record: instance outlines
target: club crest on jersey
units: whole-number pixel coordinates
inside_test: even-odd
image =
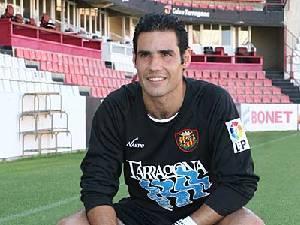
[[[197,146],[199,142],[199,137],[198,130],[196,129],[184,129],[180,131],[175,133],[175,138],[177,146],[184,152],[192,152]]]
[[[242,152],[246,150],[249,150],[250,148],[248,140],[240,118],[236,119],[234,119],[228,122],[225,122],[227,129],[229,133],[230,138],[233,144],[233,148],[235,154],[236,153]]]

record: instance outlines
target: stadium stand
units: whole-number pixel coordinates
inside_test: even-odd
[[[7,150],[0,153],[0,158],[34,155],[55,152],[70,151],[84,146],[82,140],[79,139],[74,142],[72,140],[72,135],[78,138],[78,131],[72,127],[69,130],[69,123],[78,120],[79,127],[82,127],[82,119],[74,117],[70,109],[74,108],[68,100],[76,98],[78,102],[82,102],[79,92],[78,86],[72,85],[65,85],[61,82],[56,82],[52,80],[52,73],[48,71],[40,71],[35,68],[27,68],[25,59],[16,57],[6,54],[0,54],[0,97],[9,100],[6,104],[7,110],[10,110],[10,114],[19,120],[19,126],[15,127],[15,123],[10,124],[5,121],[2,121],[10,138],[2,143]],[[67,113],[64,108],[69,108]],[[79,110],[80,115],[84,110]],[[63,98],[66,102],[63,104],[62,100]],[[18,107],[21,100],[21,108]],[[13,146],[17,149],[12,150]],[[14,130],[18,130],[17,134]],[[20,141],[13,141],[15,139]],[[78,108],[84,107],[84,105]],[[9,109],[14,108],[14,110]]]
[[[265,1],[263,0],[242,0],[238,1],[234,0],[195,0],[191,2],[190,1],[180,0],[172,0],[174,1],[167,0],[163,0],[155,1],[157,0],[154,1],[159,2],[166,5],[182,6],[189,7],[195,9],[206,9],[221,10],[236,11],[234,10],[241,11],[251,11],[258,10],[256,11],[263,10],[263,9],[265,5]]]
[[[225,89],[231,94],[233,98],[236,103],[290,103],[289,97],[281,93],[281,89],[272,85],[272,81],[266,78],[264,71],[249,71],[251,72],[243,71],[215,71],[188,69],[185,75],[192,78],[205,80],[207,81],[223,87]]]
[[[16,56],[22,58],[38,62],[42,71],[48,71],[62,74],[65,84],[73,85],[77,85],[81,87],[88,87],[91,91],[90,95],[96,97],[102,98],[107,96],[107,94],[125,84],[131,81],[127,79],[124,72],[114,70],[106,67],[102,60],[89,57],[83,57],[51,52],[47,51],[36,50],[21,48],[16,48]]]

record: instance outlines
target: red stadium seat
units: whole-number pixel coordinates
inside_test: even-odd
[[[245,94],[248,95],[252,95],[253,93],[253,87],[246,87],[245,90]]]
[[[35,51],[35,57],[37,61],[41,61],[42,59],[42,51],[37,51],[39,50]]]
[[[210,71],[202,71],[202,78],[207,79],[211,78]]]
[[[278,87],[273,86],[271,87],[272,89],[272,93],[275,95],[280,95],[281,93],[281,89]]]
[[[66,73],[65,76],[65,83],[70,84],[72,84],[71,74]]]
[[[263,93],[261,88],[259,87],[254,87],[253,90],[254,95],[262,95]]]
[[[88,85],[89,87],[93,87],[94,85],[94,78],[92,77],[87,77],[88,81]]]
[[[94,97],[101,97],[99,96],[98,96],[97,89],[94,87],[92,87],[91,90],[91,95]]]
[[[88,86],[89,84],[88,77],[86,75],[82,75],[82,77],[83,85]]]
[[[95,71],[93,66],[89,66],[89,73],[91,76],[95,76]]]
[[[236,84],[234,80],[228,80],[228,84],[227,82],[228,86],[229,87],[236,87]]]
[[[16,48],[15,52],[16,56],[20,58],[24,58],[24,50],[21,48]]]
[[[85,75],[89,76],[90,75],[89,68],[88,66],[83,66],[84,71],[84,75]]]
[[[58,65],[58,63],[53,62],[52,65],[52,70],[51,71],[55,72],[59,72]]]
[[[243,71],[239,71],[238,73],[237,71],[237,77],[240,79],[246,79],[247,73]]]
[[[67,64],[64,64],[63,67],[63,73],[69,73],[70,72],[69,67]]]
[[[236,80],[235,82],[237,87],[244,87],[245,85],[245,84],[244,80]]]
[[[68,65],[69,69],[69,71],[71,74],[75,74],[75,67],[72,65]]]
[[[265,76],[265,72],[263,71],[257,71],[257,75],[256,73],[257,79],[262,80],[266,78]]]
[[[253,98],[253,102],[256,103],[261,103],[262,102],[261,97],[261,95],[254,95]]]
[[[41,61],[45,61],[45,63],[48,59],[47,54],[45,51],[41,51]]]
[[[264,86],[263,80],[254,80],[254,86],[256,87],[260,87]]]
[[[94,85],[93,86],[97,87],[101,86],[99,84],[99,79],[96,77],[94,77],[93,81],[94,79]]]
[[[263,97],[262,102],[265,103],[271,103],[271,97],[268,95],[263,95]]]
[[[194,77],[198,79],[202,78],[202,72],[197,70],[196,70],[194,74],[196,76]]]
[[[246,95],[245,100],[246,103],[254,103],[253,95]]]
[[[104,77],[103,80],[103,87],[109,87],[108,82],[108,78]]]
[[[209,82],[216,85],[219,85],[219,80],[217,79],[212,78],[212,80],[211,78]]]
[[[281,95],[280,98],[280,102],[283,103],[290,103],[290,101],[289,96],[285,95]]]
[[[47,62],[40,62],[40,70],[45,71],[47,71]]]
[[[234,11],[235,10],[235,6],[230,4],[228,5],[226,5],[225,9],[229,11]]]
[[[60,64],[58,64],[58,72],[60,73],[64,73],[64,65]]]
[[[268,79],[264,79],[266,80],[263,80],[263,86],[267,87],[271,87],[272,85],[272,81]]]
[[[244,95],[237,95],[237,99],[236,99],[238,103],[245,103],[246,101],[246,96]]]
[[[263,94],[266,95],[272,95],[273,94],[272,89],[273,88],[265,87],[261,90],[263,90]]]
[[[68,64],[71,65],[75,65],[74,60],[75,59],[71,56],[68,56]]]
[[[30,60],[30,50],[28,49],[23,49],[23,52],[24,58]]]
[[[102,90],[101,88],[97,87],[96,90],[98,98],[99,97],[103,97]]]
[[[228,74],[228,78],[231,79],[236,79],[237,78],[236,74],[237,73],[233,71],[229,71]]]
[[[228,72],[226,71],[220,71],[220,79],[227,79],[228,77]]]
[[[53,57],[51,52],[46,52],[47,60],[48,62],[52,62],[53,61]]]
[[[248,72],[247,73],[247,77],[248,79],[252,79],[252,80],[256,79],[256,72],[250,71]]]
[[[236,90],[236,94],[239,95],[244,95],[245,93],[245,89],[242,87],[237,87]]]
[[[280,97],[276,95],[272,95],[271,98],[271,103],[280,103]]]
[[[84,75],[85,75],[84,66],[83,65],[79,65],[78,70],[79,68],[78,72],[79,74]]]
[[[208,4],[199,4],[199,8],[206,9],[208,8]]]
[[[216,79],[220,78],[219,77],[219,71],[211,71],[211,78]]]
[[[75,75],[74,74],[74,78],[76,76],[77,82],[75,82],[79,85],[83,86],[84,84],[83,83],[83,79],[82,75]]]
[[[228,85],[228,81],[225,79],[220,79],[219,81],[219,85],[223,87],[227,87]]]
[[[225,6],[221,4],[217,4],[216,7],[216,9],[221,10],[225,10]]]
[[[248,87],[253,87],[254,86],[253,81],[254,80],[250,80],[246,79],[245,82],[245,86]]]
[[[80,84],[78,83],[82,82],[82,77],[79,75],[71,74],[72,78],[72,83],[75,84]]]
[[[52,62],[57,63],[58,63],[58,54],[56,53],[52,53]]]

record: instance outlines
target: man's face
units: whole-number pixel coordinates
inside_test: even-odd
[[[172,93],[182,94],[182,79],[183,69],[187,66],[181,63],[181,59],[179,49],[175,32],[169,31],[162,32],[157,31],[153,32],[142,32],[139,36],[137,42],[137,53],[134,57],[134,61],[137,71],[140,83],[143,89],[144,96],[152,98],[167,96]]]

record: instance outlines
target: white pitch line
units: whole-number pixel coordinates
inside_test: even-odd
[[[15,219],[29,216],[33,214],[47,210],[63,205],[67,204],[71,202],[79,199],[79,196],[77,195],[75,196],[50,204],[35,208],[24,211],[20,213],[15,214],[0,218],[0,224],[4,224],[4,223]]]
[[[5,222],[13,220],[18,218],[25,217],[29,216],[33,214],[47,210],[58,207],[59,206],[64,205],[76,200],[79,200],[79,195],[77,195],[66,199],[55,202],[51,204],[46,205],[31,209],[15,214],[10,215],[5,217],[0,218],[0,224],[2,224]],[[126,185],[125,184],[125,183],[121,183],[120,186]]]
[[[287,135],[282,137],[270,140],[259,144],[255,145],[252,147],[250,148],[252,149],[261,147],[267,144],[274,143],[287,139],[291,137],[299,135],[297,134],[299,133],[295,133],[293,134]]]

